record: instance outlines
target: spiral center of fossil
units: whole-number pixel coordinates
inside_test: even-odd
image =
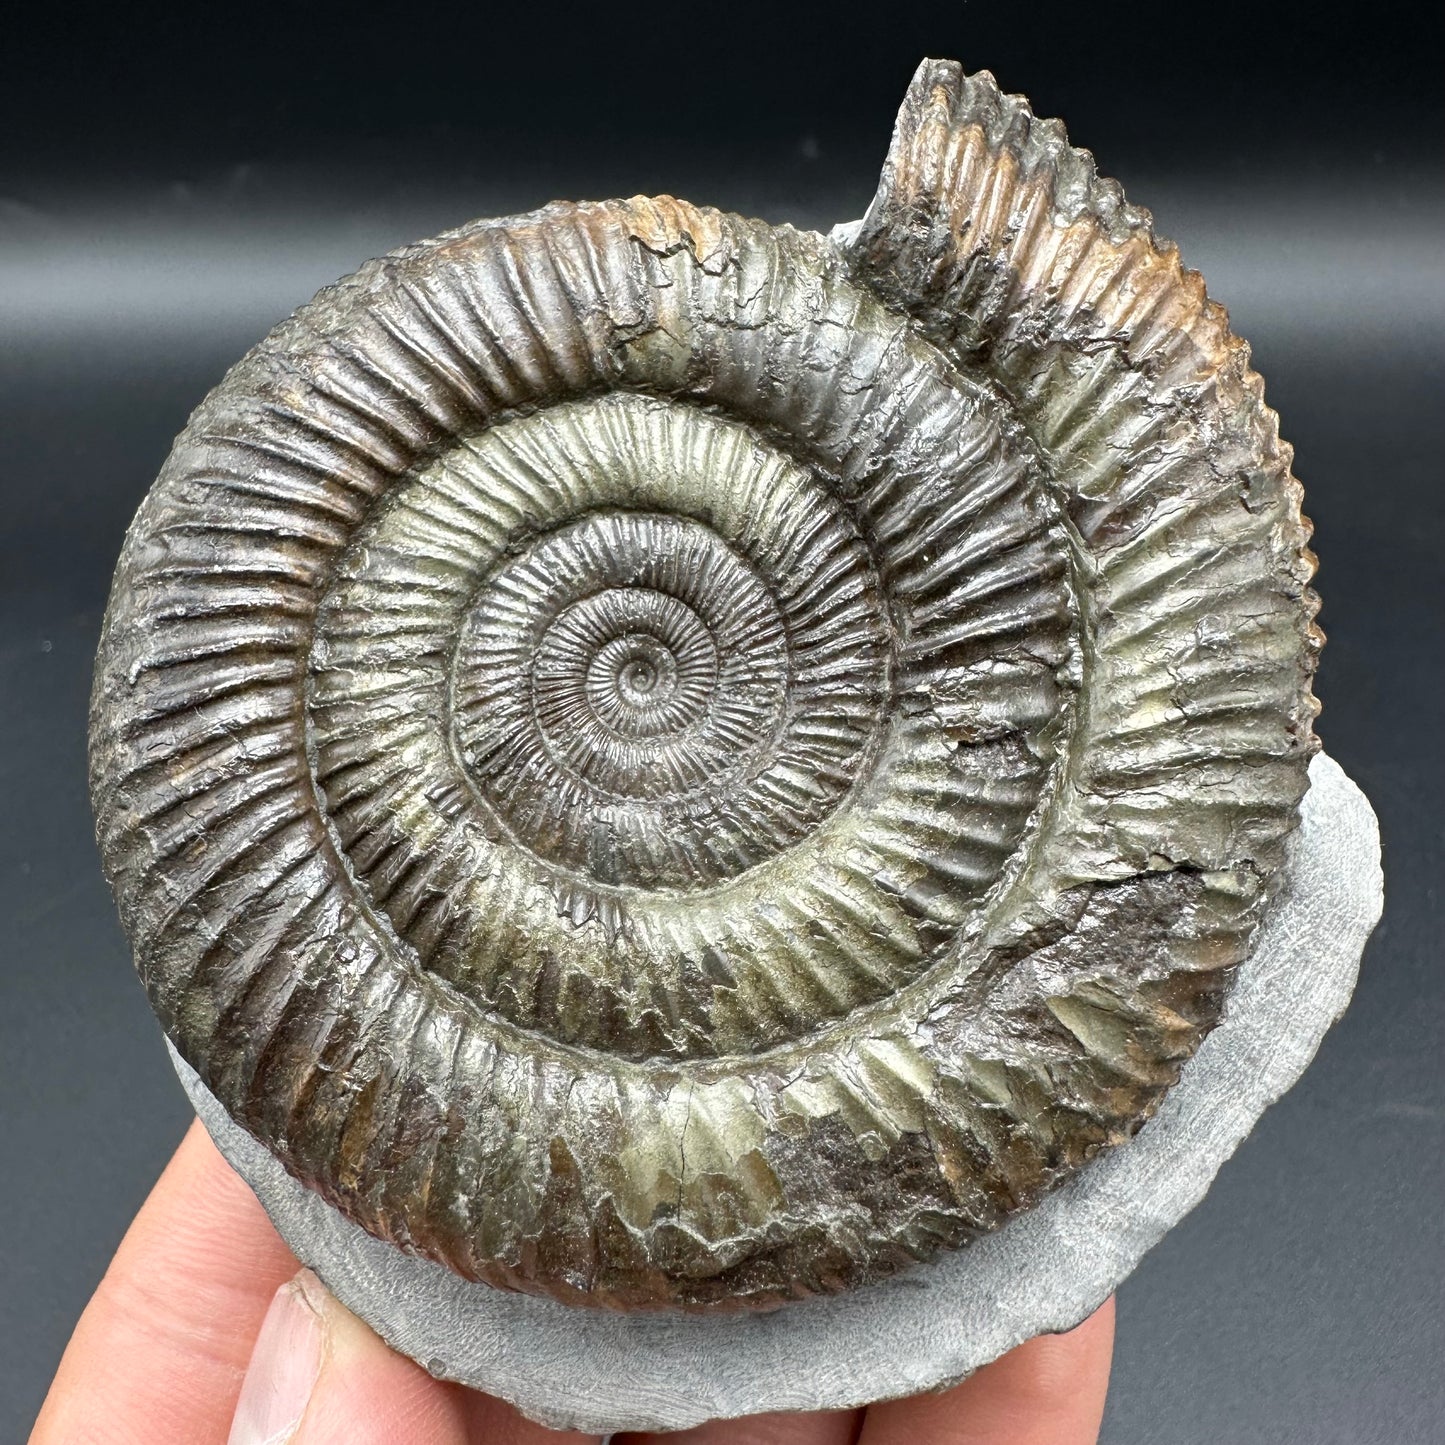
[[[541,644],[533,671],[533,687],[539,711],[564,728],[581,713],[622,737],[652,737],[697,725],[709,707],[718,674],[717,650],[706,624],[689,606],[661,592],[614,588],[576,605],[554,624]]]
[[[781,794],[774,780],[779,758],[789,759],[801,742],[787,727],[791,710],[809,698],[805,672],[815,649],[795,646],[773,590],[754,567],[710,526],[678,516],[610,510],[589,515],[543,536],[487,579],[464,626],[456,662],[455,715],[460,752],[481,795],[520,843],[548,862],[608,885],[684,888],[715,883],[794,843],[834,807],[851,782],[846,764],[866,740],[867,718],[836,733],[840,754],[832,776],[796,800]]]
[[[624,694],[635,706],[645,703],[646,695],[652,691],[658,680],[658,669],[647,657],[641,656],[632,658],[624,668],[620,680]]]

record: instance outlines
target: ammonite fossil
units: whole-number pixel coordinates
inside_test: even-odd
[[[1307,786],[1317,636],[1300,493],[1244,344],[1140,209],[990,76],[928,61],[907,96],[877,196],[862,223],[825,237],[658,198],[571,205],[474,224],[372,262],[301,309],[240,362],[193,415],[126,539],[100,649],[92,720],[92,782],[101,848],[152,1004],[177,1047],[231,1114],[298,1178],[372,1233],[478,1281],[613,1308],[761,1306],[870,1281],[993,1229],[1145,1122],[1220,1012]]]

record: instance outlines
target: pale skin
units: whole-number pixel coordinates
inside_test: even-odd
[[[246,1185],[230,1170],[199,1125],[193,1125],[131,1227],[70,1341],[30,1441],[33,1445],[405,1445],[592,1445],[599,1437],[552,1431],[530,1422],[499,1400],[436,1381],[388,1347],[344,1308],[290,1255]],[[1112,1299],[1075,1331],[1028,1342],[951,1390],[851,1411],[766,1415],[706,1425],[665,1438],[677,1445],[1069,1445],[1092,1445],[1097,1440],[1111,1363],[1114,1317]],[[642,1445],[665,1437],[613,1436],[620,1445]]]

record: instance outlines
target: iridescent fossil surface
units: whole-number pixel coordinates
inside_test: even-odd
[[[1244,347],[1179,256],[1063,136],[983,75],[926,61],[907,96],[877,196],[863,222],[827,238],[660,199],[569,205],[467,227],[371,263],[303,308],[237,365],[193,416],[130,530],[102,637],[92,717],[92,785],[103,857],[157,1015],[210,1092],[297,1177],[370,1232],[478,1281],[621,1308],[766,1306],[875,1279],[995,1228],[1146,1121],[1214,1022],[1256,926],[1307,782],[1317,641],[1301,495]]]

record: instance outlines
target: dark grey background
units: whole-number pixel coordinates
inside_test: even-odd
[[[91,656],[121,532],[190,409],[242,351],[315,289],[379,251],[476,216],[530,208],[550,199],[661,191],[817,227],[859,215],[871,194],[898,100],[922,54],[956,56],[1060,115],[1203,272],[1253,346],[1317,520],[1326,631],[1320,735],[1372,798],[1384,828],[1389,899],[1352,1008],[1301,1085],[1268,1115],[1201,1205],[1121,1291],[1117,1363],[1103,1437],[1107,1442],[1412,1442],[1442,1439],[1442,992],[1437,963],[1441,836],[1442,343],[1445,328],[1437,45],[1420,6],[1069,4],[961,3],[867,7],[744,3],[692,6],[318,8],[32,7],[9,17],[0,50],[0,917],[0,1439],[23,1438],[78,1312],[187,1119],[95,861],[85,787],[84,722]]]

